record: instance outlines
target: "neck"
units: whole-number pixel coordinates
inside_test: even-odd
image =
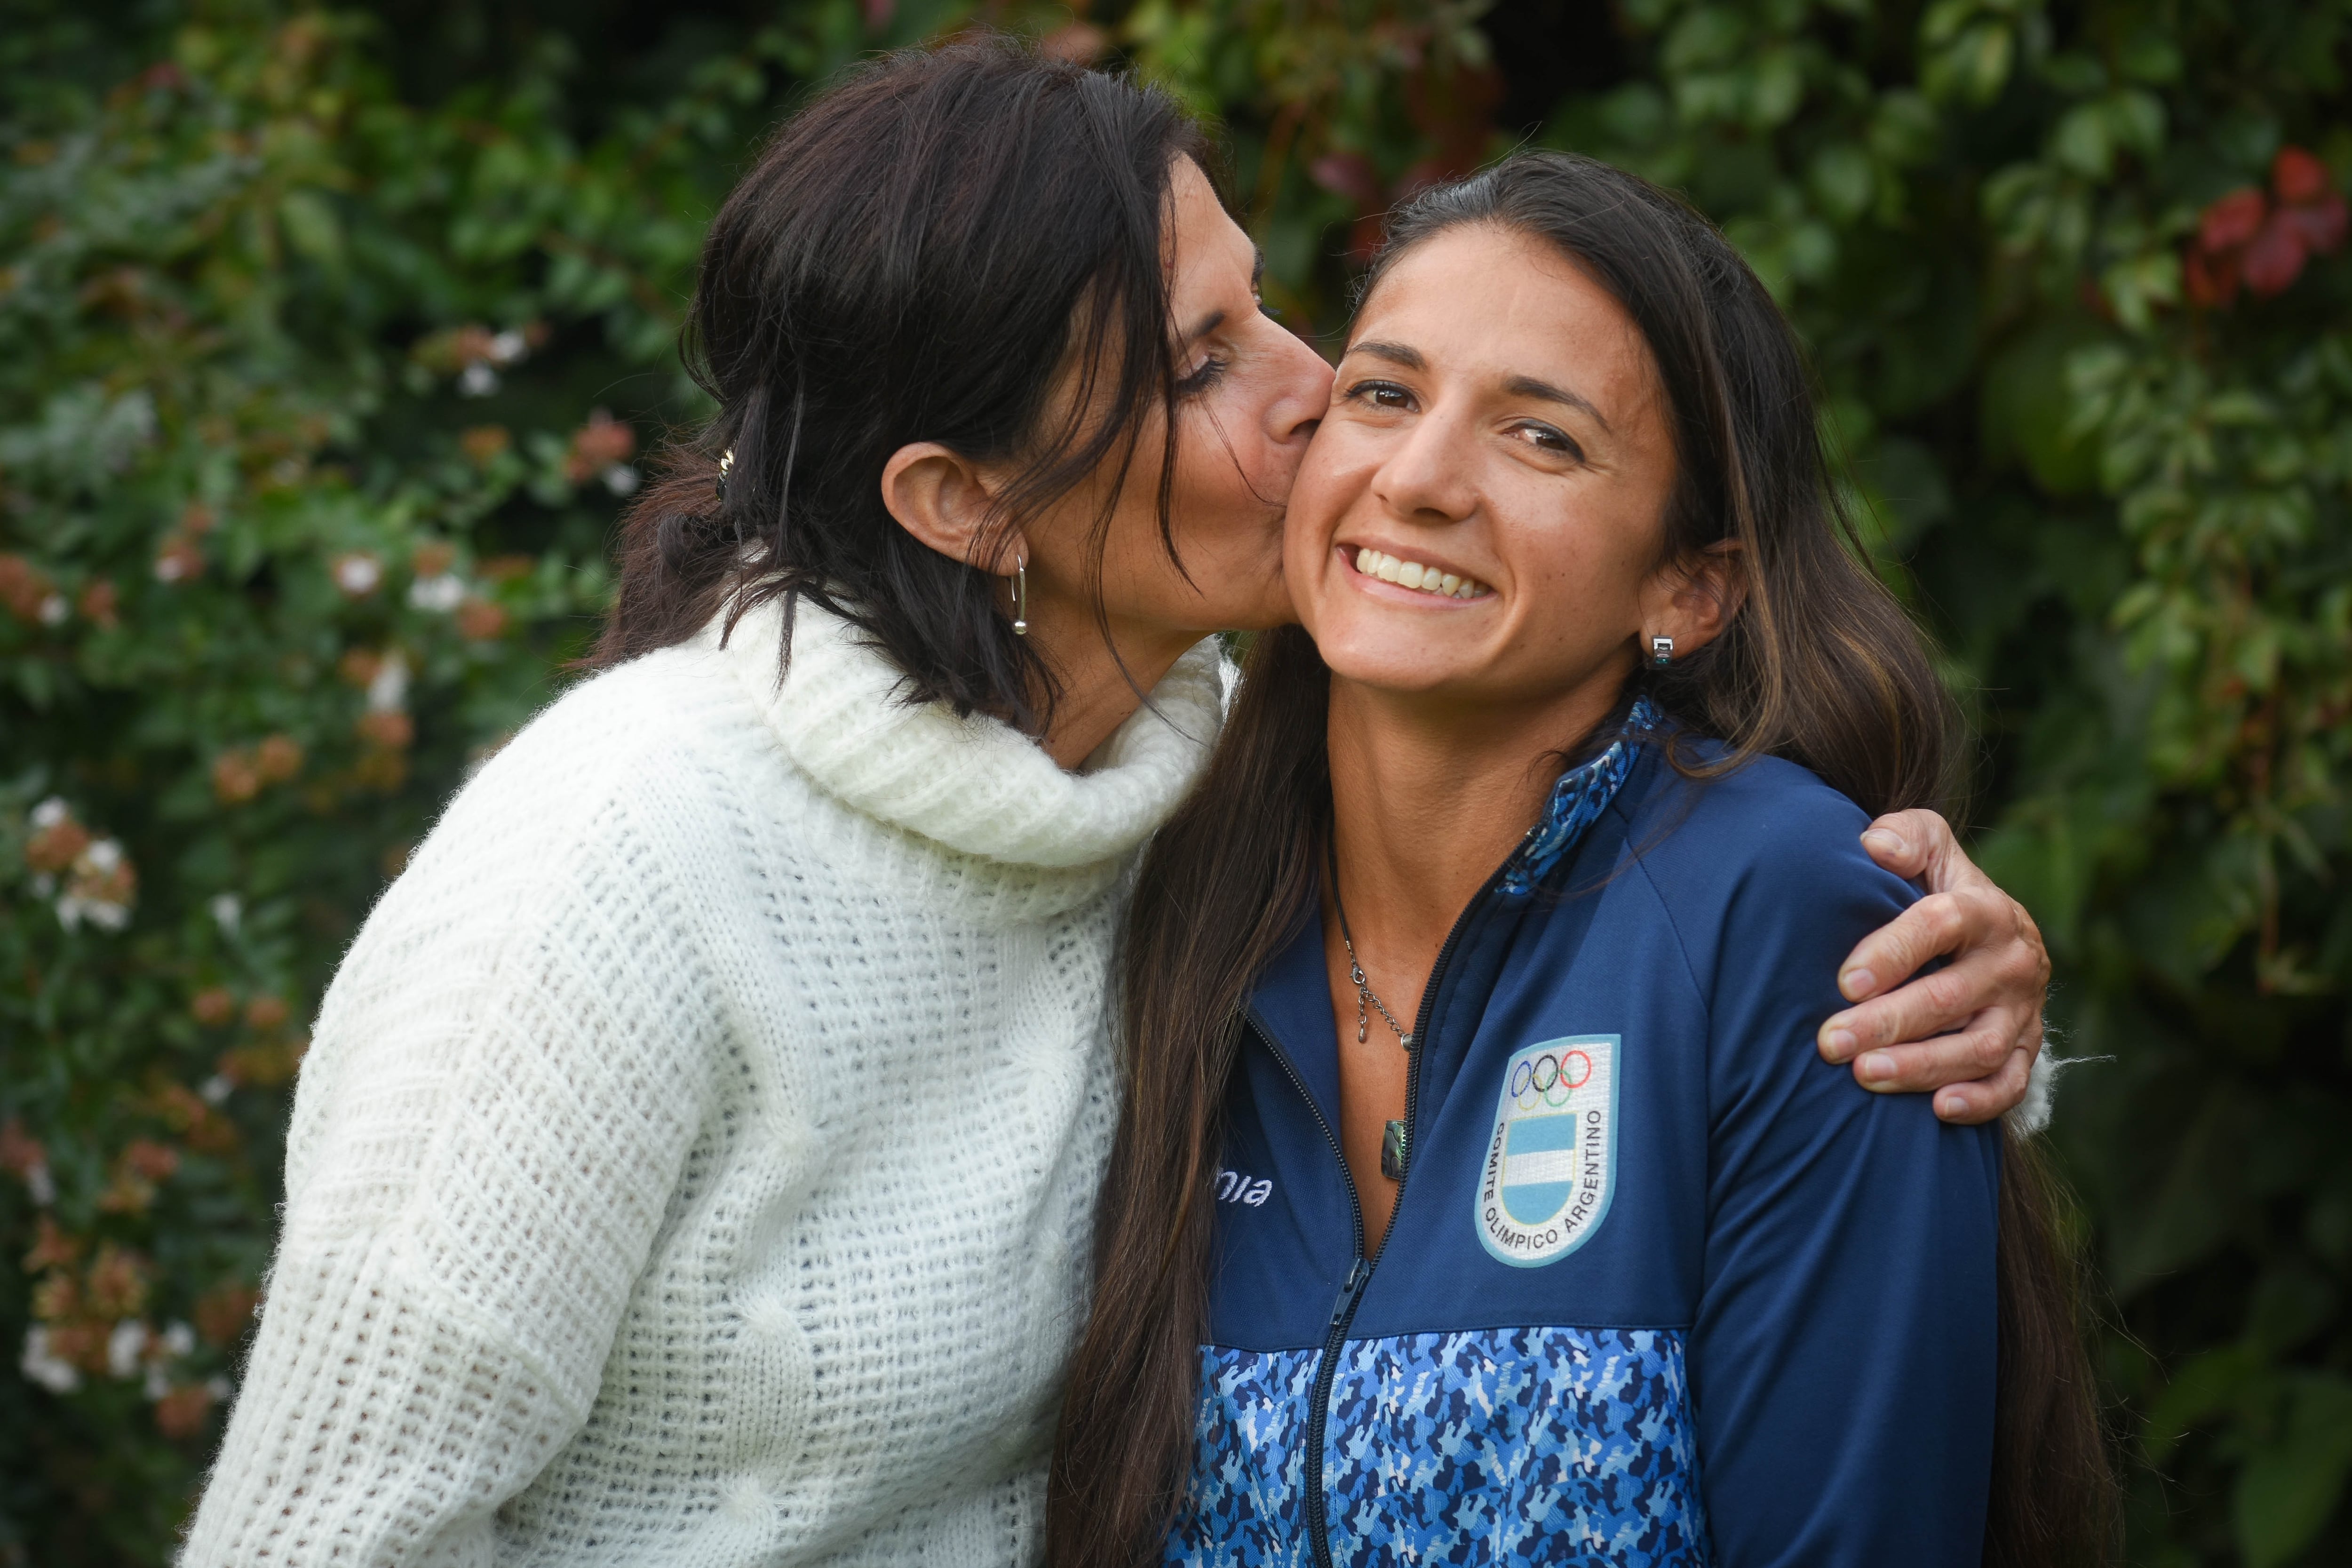
[[[1555,756],[1590,735],[1615,706],[1631,660],[1560,696],[1532,704],[1468,710],[1448,700],[1381,691],[1333,677],[1328,724],[1338,878],[1360,960],[1413,1004],[1455,919],[1536,820],[1558,775]],[[1398,1006],[1377,977],[1375,988]]]
[[[1148,694],[1200,637],[1202,633],[1113,624],[1109,642],[1089,612],[1040,605],[1032,610],[1030,639],[1060,685],[1049,723],[1038,743],[1064,771],[1075,771],[1135,712]]]

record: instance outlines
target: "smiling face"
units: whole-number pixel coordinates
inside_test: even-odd
[[[1654,361],[1638,329],[1615,300],[1549,244],[1496,226],[1475,223],[1440,232],[1396,260],[1368,299],[1337,375],[1330,406],[1292,494],[1285,565],[1297,609],[1337,679],[1399,695],[1443,698],[1450,709],[1549,707],[1577,692],[1614,697],[1649,635],[1675,636],[1679,653],[1706,641],[1717,618],[1684,572],[1660,570],[1664,513],[1675,481],[1675,458]]]
[[[1100,601],[1115,630],[1148,636],[1163,628],[1187,634],[1282,625],[1292,618],[1282,575],[1284,508],[1329,390],[1331,372],[1313,350],[1263,312],[1256,292],[1261,262],[1255,246],[1222,208],[1208,180],[1190,159],[1181,159],[1171,175],[1170,300],[1180,390],[1178,445],[1169,521],[1181,571],[1160,540],[1158,498],[1164,425],[1155,412],[1139,441],[1132,467],[1112,509],[1104,545]],[[1088,560],[1089,537],[1110,489],[1108,471],[1067,495],[1026,526],[1031,594],[1091,605],[1095,587]]]

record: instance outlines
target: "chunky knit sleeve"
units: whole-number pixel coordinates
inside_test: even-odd
[[[662,853],[662,811],[610,778],[611,740],[575,721],[541,721],[469,784],[368,921],[327,994],[297,1096],[280,1246],[231,1424],[182,1559],[184,1565],[488,1563],[495,1510],[527,1485],[589,1415],[614,1335],[660,1228],[704,1110],[719,1023]]]

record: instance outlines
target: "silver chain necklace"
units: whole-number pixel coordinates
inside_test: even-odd
[[[1335,836],[1328,841],[1332,897],[1342,932],[1343,944],[1349,959],[1351,980],[1358,989],[1359,1026],[1357,1038],[1360,1045],[1368,1042],[1369,1015],[1367,1008],[1376,1009],[1397,1036],[1402,1047],[1409,1053],[1415,1047],[1415,1037],[1400,1023],[1391,1010],[1372,990],[1353,947],[1352,935],[1339,890]]]
[[[1358,991],[1358,1044],[1367,1043],[1369,1029],[1369,1009],[1376,1009],[1396,1035],[1409,1058],[1416,1045],[1414,1035],[1404,1028],[1391,1011],[1371,989],[1356,952],[1339,884],[1335,834],[1328,841],[1330,889],[1350,966],[1350,977]],[[1391,1181],[1402,1182],[1409,1158],[1409,1128],[1403,1120],[1385,1121],[1380,1159],[1381,1173]]]

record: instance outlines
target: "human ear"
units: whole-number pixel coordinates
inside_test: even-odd
[[[899,525],[924,545],[949,558],[1005,576],[1026,558],[1026,545],[1018,531],[992,529],[996,501],[990,476],[972,459],[936,442],[918,442],[901,447],[887,461],[879,484],[884,505]]]
[[[1725,539],[1661,568],[1645,582],[1641,592],[1640,655],[1645,663],[1652,659],[1653,637],[1671,637],[1673,658],[1686,657],[1715,639],[1737,615],[1745,598],[1747,576],[1739,541]]]

